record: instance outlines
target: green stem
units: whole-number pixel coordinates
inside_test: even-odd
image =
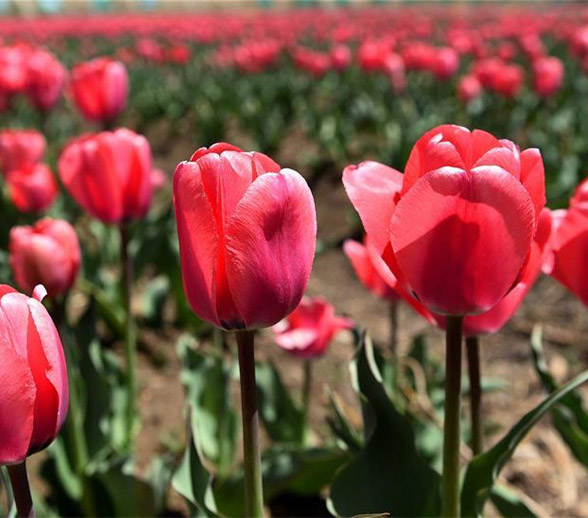
[[[246,516],[252,518],[260,518],[264,517],[261,460],[259,442],[259,422],[257,402],[257,393],[255,376],[254,337],[253,331],[236,331],[240,374],[242,416],[243,422],[243,434]]]
[[[462,336],[462,325],[463,317],[448,316],[446,322],[446,357],[445,390],[444,433],[443,456],[443,487],[442,516],[448,518],[456,518],[460,516],[460,458],[459,454],[460,440],[460,415]]]
[[[306,425],[308,422],[308,417],[310,413],[310,408],[312,389],[313,378],[312,373],[313,368],[311,359],[305,359],[304,364],[302,402],[302,410],[304,414],[304,418]]]
[[[390,334],[390,350],[395,358],[397,354],[398,334],[398,299],[394,298],[390,301],[389,308]]]
[[[135,327],[132,312],[132,295],[133,267],[132,260],[129,254],[129,241],[128,228],[127,224],[123,222],[120,226],[121,248],[121,256],[123,272],[123,288],[126,317],[125,340],[125,353],[127,369],[127,407],[126,446],[130,449],[134,436],[136,409],[136,342]]]
[[[483,452],[483,435],[481,409],[482,396],[481,385],[481,372],[479,352],[479,338],[476,336],[466,338],[466,345],[468,372],[470,387],[470,403],[471,425],[471,445],[474,456]]]
[[[21,463],[7,466],[8,473],[10,478],[17,509],[17,516],[20,518],[34,518],[35,516],[26,468],[26,460]]]

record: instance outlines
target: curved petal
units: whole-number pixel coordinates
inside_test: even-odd
[[[237,307],[247,328],[266,327],[274,324],[292,311],[300,301],[308,282],[313,261],[316,242],[316,216],[314,202],[310,189],[300,174],[291,170],[283,170],[279,173],[269,173],[259,176],[250,187],[236,209],[227,227],[226,236],[227,262],[226,266],[228,282]]]
[[[461,315],[480,313],[494,306],[512,287],[528,254],[534,230],[534,210],[530,197],[518,180],[501,168],[485,166],[476,168],[470,173],[449,168],[432,172],[421,178],[401,200],[393,216],[390,228],[391,241],[396,261],[408,284],[421,302],[431,311],[442,314]]]
[[[362,221],[365,230],[378,252],[382,253],[389,240],[388,230],[391,217],[398,200],[399,192],[402,186],[403,175],[398,171],[377,162],[370,161],[361,163],[357,166],[353,165],[346,167],[343,173],[343,181],[346,192]]]
[[[201,318],[218,326],[220,325],[216,310],[216,277],[219,240],[213,212],[204,190],[200,169],[196,163],[190,162],[183,162],[178,165],[174,177],[173,189],[174,193],[174,201],[180,249],[181,266],[184,289],[188,300],[195,314]]]
[[[545,184],[545,177],[543,160],[539,150],[534,148],[530,148],[523,151],[520,156],[521,166],[521,182],[528,192],[534,204],[537,222],[542,210],[546,203]]]

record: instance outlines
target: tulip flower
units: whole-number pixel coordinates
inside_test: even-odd
[[[348,68],[351,63],[352,59],[352,55],[350,50],[348,46],[342,44],[338,44],[331,49],[330,54],[331,61],[331,65],[333,69],[340,72]]]
[[[306,296],[295,310],[285,319],[272,327],[276,344],[282,349],[295,356],[303,358],[313,358],[323,355],[337,332],[353,328],[353,323],[350,319],[336,316],[333,306],[321,297],[310,298]]]
[[[78,204],[93,216],[108,224],[118,224],[120,233],[122,272],[122,280],[126,313],[125,346],[127,365],[127,385],[128,393],[127,432],[126,445],[129,449],[133,443],[136,409],[136,382],[135,378],[136,350],[135,326],[132,314],[131,302],[133,281],[132,260],[129,254],[129,223],[145,216],[150,207],[153,188],[153,172],[150,147],[146,139],[130,130],[122,128],[112,132],[104,132],[82,136],[71,141],[60,155],[58,165],[60,177],[65,187]]]
[[[549,97],[556,93],[562,86],[564,75],[564,67],[561,60],[552,56],[543,56],[536,59],[533,63],[533,81],[534,89],[540,97]]]
[[[30,293],[37,284],[42,284],[46,287],[49,297],[55,297],[68,291],[75,281],[79,271],[81,260],[81,255],[78,239],[74,229],[67,221],[46,218],[37,222],[32,226],[18,226],[11,229],[9,239],[9,257],[12,270],[17,285],[25,292]]]
[[[128,95],[128,74],[123,63],[107,58],[98,58],[75,66],[71,74],[71,90],[73,99],[77,107],[86,118],[92,121],[99,121],[106,124],[111,123],[126,107]]]
[[[143,218],[149,210],[152,196],[152,162],[150,146],[146,139],[130,130],[122,128],[112,132],[104,132],[86,135],[73,139],[61,153],[58,163],[59,174],[65,187],[77,203],[94,217],[106,223],[115,224]]]
[[[299,303],[307,285],[315,252],[316,218],[313,197],[304,179],[295,171],[284,169],[264,154],[253,152],[248,153],[228,144],[221,143],[196,150],[189,161],[180,163],[176,169],[173,186],[183,282],[187,298],[196,315],[215,326],[237,331],[242,401],[246,506],[246,516],[263,517],[263,498],[260,455],[257,433],[258,423],[256,394],[253,329],[271,326],[292,312]]]
[[[27,457],[47,447],[55,438],[59,432],[67,414],[69,390],[66,364],[60,338],[54,323],[41,302],[44,295],[44,287],[36,286],[31,299],[6,285],[0,285],[0,331],[2,338],[0,349],[0,380],[2,387],[0,398],[0,453],[0,463],[8,466],[19,516],[33,516],[32,504],[26,471],[25,462]]]
[[[479,97],[482,93],[482,87],[480,82],[475,75],[467,75],[459,79],[458,86],[458,96],[461,102],[468,103],[473,100]]]
[[[46,140],[42,133],[35,130],[24,129],[26,130],[10,129],[0,131],[0,166],[4,175],[15,169],[26,169],[38,163],[42,160],[46,147]]]
[[[28,75],[25,92],[32,105],[42,111],[46,111],[52,108],[58,101],[61,95],[65,81],[67,73],[63,65],[50,53],[39,49],[31,54],[28,60]]]
[[[6,177],[9,195],[12,202],[19,211],[27,213],[37,213],[48,209],[54,202],[58,194],[58,186],[51,170],[45,164],[40,163],[30,166],[11,170]]]
[[[346,190],[362,221],[367,234],[396,277],[431,312],[447,315],[446,398],[445,406],[443,490],[443,515],[456,517],[459,513],[459,416],[461,377],[461,342],[463,317],[485,312],[502,300],[516,285],[524,273],[545,199],[544,172],[540,153],[535,148],[520,152],[512,142],[497,139],[487,132],[446,125],[432,129],[417,141],[410,154],[404,174],[374,162],[346,168],[343,177]]]

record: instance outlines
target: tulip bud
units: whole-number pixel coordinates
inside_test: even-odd
[[[272,327],[276,344],[294,356],[305,358],[317,357],[325,353],[336,333],[342,330],[353,328],[354,324],[350,319],[336,316],[333,306],[321,297],[310,298],[305,297],[294,311],[285,319]]]
[[[128,77],[126,69],[123,63],[107,58],[99,58],[77,65],[73,70],[71,76],[71,90],[75,104],[85,117],[90,120],[106,122],[113,121],[126,107],[128,95]]]
[[[173,188],[184,289],[189,302],[196,315],[216,326],[228,329],[253,329],[271,326],[289,314],[298,304],[308,283],[315,250],[316,218],[314,203],[310,189],[300,174],[290,169],[283,169],[266,155],[255,152],[248,153],[228,144],[221,143],[196,151],[189,161],[180,163],[176,169]]]
[[[11,170],[6,177],[10,199],[19,211],[27,213],[37,213],[47,209],[52,205],[58,194],[58,186],[51,170],[45,164],[39,163],[31,166]]]
[[[35,130],[4,130],[0,132],[0,166],[4,175],[15,169],[26,169],[36,164],[42,160],[46,146],[46,140],[42,133]]]
[[[77,236],[72,226],[66,220],[56,220],[48,218],[38,221],[32,226],[21,226],[13,227],[10,232],[9,245],[10,263],[16,283],[25,293],[31,293],[36,285],[41,284],[45,286],[50,297],[60,295],[69,290],[75,281],[79,271],[81,260],[80,248]]]
[[[51,54],[43,50],[36,50],[30,57],[28,61],[28,77],[26,87],[26,94],[31,103],[38,109],[45,111],[51,109],[58,101],[61,95],[67,73],[63,65]]]
[[[0,285],[0,333],[2,337],[0,344],[0,381],[2,388],[0,399],[0,464],[20,464],[26,457],[47,447],[55,438],[59,432],[67,414],[69,396],[67,370],[59,334],[48,312],[41,303],[44,293],[43,286],[37,286],[32,299],[5,285]]]
[[[538,57],[533,63],[533,80],[534,88],[538,95],[542,97],[548,97],[556,93],[561,87],[563,82],[564,72],[563,63],[558,58],[550,56]]]
[[[152,196],[152,163],[150,146],[145,138],[127,129],[119,129],[112,132],[104,132],[86,135],[72,140],[61,153],[58,164],[59,174],[65,187],[78,204],[94,217],[104,222],[113,224],[144,217],[150,207]]]

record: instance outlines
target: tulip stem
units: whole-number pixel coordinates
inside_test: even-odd
[[[479,338],[476,336],[466,338],[467,363],[470,388],[469,387],[470,404],[471,426],[471,445],[474,456],[483,452],[483,437],[481,407],[482,396],[481,385],[481,372],[479,352]]]
[[[446,357],[445,390],[444,433],[443,456],[443,489],[442,516],[450,518],[457,518],[460,514],[460,459],[459,455],[460,437],[460,409],[461,387],[462,339],[462,325],[463,317],[447,316],[446,327]]]
[[[263,504],[263,495],[261,461],[259,442],[259,422],[257,400],[257,392],[255,374],[254,343],[254,331],[236,331],[240,376],[242,416],[243,424],[244,469],[245,481],[245,496],[246,516],[252,518],[260,518],[264,517]]]
[[[127,368],[127,407],[126,446],[130,449],[133,440],[134,434],[136,410],[136,339],[134,322],[132,314],[132,297],[133,267],[132,260],[129,253],[129,244],[128,225],[123,222],[120,226],[121,248],[121,254],[123,273],[123,289],[126,314],[125,343],[125,352]]]
[[[390,301],[389,308],[390,334],[390,350],[395,358],[397,354],[398,334],[398,301],[395,297]]]
[[[312,360],[306,358],[304,361],[303,385],[302,400],[302,409],[304,420],[305,427],[307,427],[310,413],[311,399],[313,379],[312,373],[313,369]]]
[[[35,516],[28,478],[26,468],[26,460],[21,463],[7,466],[8,473],[10,478],[17,510],[17,516],[20,518],[34,518]]]

